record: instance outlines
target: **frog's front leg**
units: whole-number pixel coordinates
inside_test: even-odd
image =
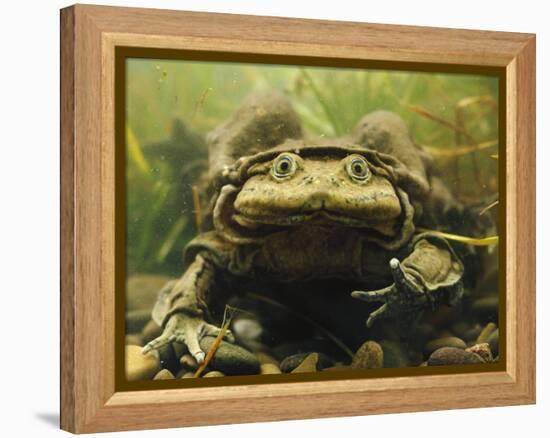
[[[434,308],[440,304],[453,305],[461,299],[463,292],[462,277],[464,269],[462,264],[446,240],[437,237],[428,235],[423,235],[414,240],[412,252],[400,262],[397,258],[390,259],[389,266],[394,281],[392,285],[382,289],[373,291],[353,291],[351,296],[368,302],[377,302],[384,303],[377,309],[371,313],[367,321],[367,327],[371,327],[378,319],[393,318],[398,318],[400,322],[416,320],[426,308]]]
[[[200,364],[204,360],[205,354],[200,347],[199,342],[204,336],[217,336],[222,329],[205,321],[204,314],[207,310],[214,285],[216,270],[215,266],[201,255],[197,255],[195,259],[187,269],[180,279],[170,282],[161,290],[153,311],[153,319],[164,328],[162,334],[148,343],[143,349],[144,354],[153,349],[157,349],[171,342],[177,342],[185,344],[190,352]],[[224,337],[233,343],[233,336],[228,330]]]

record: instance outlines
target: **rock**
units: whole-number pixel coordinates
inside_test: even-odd
[[[280,368],[283,373],[289,373],[300,365],[306,357],[314,352],[306,352],[292,355],[285,358],[280,364]],[[316,353],[318,358],[317,365],[317,370],[323,369],[334,365],[334,361],[328,356],[322,353]]]
[[[273,364],[279,366],[279,361],[272,356],[264,352],[256,352],[255,354],[261,365],[262,364]]]
[[[490,347],[492,353],[494,357],[498,356],[499,354],[499,331],[500,330],[496,329],[491,334],[488,339],[488,343]]]
[[[425,345],[424,350],[425,355],[428,356],[434,351],[443,347],[451,347],[463,349],[467,347],[466,343],[461,339],[457,337],[452,336],[448,336],[432,340]]]
[[[161,327],[159,326],[151,319],[145,326],[143,329],[141,334],[144,344],[148,344],[147,343],[161,335],[162,331]]]
[[[419,363],[421,364],[417,366],[422,367],[428,366],[428,361],[423,361],[425,362]]]
[[[499,299],[498,295],[493,295],[476,299],[472,304],[471,310],[477,315],[486,318],[495,318],[498,316],[499,306]]]
[[[475,364],[484,363],[483,359],[475,353],[466,351],[464,349],[452,347],[443,347],[433,352],[427,361],[429,366],[449,365],[470,364]]]
[[[219,371],[211,371],[201,376],[204,378],[221,377],[225,376],[225,374]]]
[[[132,335],[126,335],[125,340],[125,345],[132,345],[139,346],[143,346],[143,341],[140,335],[134,334],[130,334]]]
[[[185,354],[180,357],[179,361],[181,366],[188,370],[195,370],[198,368],[198,364],[195,358],[190,354]]]
[[[227,375],[241,375],[258,374],[260,371],[260,364],[256,356],[238,345],[222,341],[219,346],[214,356],[208,365],[212,368],[221,371]],[[206,354],[215,341],[215,337],[205,336],[200,341],[200,347]]]
[[[126,314],[126,333],[130,333],[137,334],[141,332],[147,323],[151,318],[151,309],[146,309],[144,310],[138,310],[128,311]]]
[[[291,371],[291,373],[300,373],[317,372],[318,368],[319,354],[317,353],[309,353],[303,360],[300,365]]]
[[[476,344],[467,348],[466,351],[471,352],[476,354],[482,358],[484,362],[489,363],[493,362],[493,356],[490,347],[488,343],[483,343],[481,344]]]
[[[153,378],[160,369],[160,361],[157,352],[152,351],[142,355],[142,347],[130,345],[126,347],[126,377],[128,381],[148,380]]]
[[[128,312],[136,310],[147,310],[149,313],[149,319],[153,307],[156,301],[158,292],[169,281],[173,278],[159,275],[143,274],[136,274],[129,277],[127,281],[126,308]]]
[[[402,344],[399,342],[387,340],[383,340],[379,342],[379,343],[382,348],[383,352],[383,356],[384,368],[397,368],[410,366],[410,360],[406,351]]]
[[[180,376],[177,378],[185,379],[190,378],[194,378],[194,372],[186,371],[187,372],[182,372]]]
[[[154,380],[166,380],[175,379],[175,376],[167,369],[162,369],[155,375]]]
[[[496,324],[492,322],[490,322],[483,328],[479,335],[477,339],[477,343],[484,343],[488,342],[489,337],[497,328]]]
[[[383,365],[383,356],[384,358],[382,347],[377,342],[373,341],[368,341],[363,343],[360,348],[356,352],[351,364],[351,368],[367,368],[365,369],[381,368]]]
[[[260,375],[261,374],[265,375],[274,374],[281,374],[281,371],[277,365],[272,363],[264,363],[260,365],[261,369]]]

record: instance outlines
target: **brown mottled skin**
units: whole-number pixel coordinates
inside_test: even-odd
[[[429,160],[412,142],[403,121],[394,113],[378,112],[367,114],[350,137],[326,140],[302,140],[299,122],[288,101],[280,95],[270,93],[251,96],[232,118],[210,136],[210,172],[212,201],[207,217],[211,229],[198,235],[186,248],[186,270],[181,278],[166,285],[159,295],[152,317],[165,328],[162,335],[148,344],[145,351],[173,342],[185,343],[199,362],[205,357],[198,343],[202,336],[219,334],[219,328],[209,322],[209,306],[224,300],[224,285],[230,278],[232,285],[240,279],[279,282],[291,282],[330,278],[353,280],[365,287],[387,281],[388,287],[374,291],[342,291],[362,300],[381,304],[367,319],[368,328],[378,319],[391,318],[407,319],[441,303],[454,304],[462,295],[463,265],[445,240],[416,230],[426,205],[441,205],[448,200],[448,192],[433,190],[440,183],[429,174]],[[232,334],[225,335],[231,342]]]

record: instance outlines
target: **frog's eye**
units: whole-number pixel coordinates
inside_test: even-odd
[[[354,180],[360,182],[365,182],[370,178],[371,172],[365,159],[358,155],[353,155],[347,162],[346,169],[350,177]]]
[[[296,172],[298,166],[296,160],[289,154],[281,154],[274,160],[272,170],[273,175],[278,178],[283,178],[288,177],[292,175]]]

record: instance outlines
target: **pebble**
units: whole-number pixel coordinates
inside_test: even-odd
[[[363,343],[360,348],[356,352],[351,364],[351,368],[364,368],[368,369],[379,368],[383,367],[383,356],[384,358],[382,347],[377,342],[373,341],[368,341]]]
[[[179,378],[184,379],[190,378],[194,378],[194,372],[187,371],[182,373]]]
[[[140,335],[134,334],[130,334],[132,335],[126,335],[125,340],[125,345],[132,345],[139,346],[143,346],[143,341]]]
[[[287,373],[297,368],[305,359],[314,352],[306,352],[292,355],[285,358],[280,364],[280,368],[283,373]],[[329,367],[334,365],[334,361],[330,357],[325,354],[321,353],[316,353],[318,358],[317,365],[317,370]]]
[[[496,329],[491,334],[488,339],[488,342],[493,355],[495,357],[499,355],[499,331],[500,330]]]
[[[484,363],[483,359],[475,353],[469,352],[463,349],[451,347],[443,347],[433,352],[428,360],[428,365],[431,366],[448,365],[471,364],[475,364]]]
[[[167,369],[162,369],[154,376],[154,380],[166,380],[175,379],[175,376]]]
[[[179,361],[181,366],[188,370],[195,370],[198,368],[198,364],[195,358],[190,354],[185,354],[180,357]]]
[[[261,352],[256,352],[255,354],[260,364],[273,364],[279,366],[279,361],[272,356],[264,352],[259,351]]]
[[[211,371],[201,376],[204,378],[222,377],[226,375],[222,372],[218,371]]]
[[[496,324],[492,322],[490,322],[483,328],[479,335],[477,339],[477,343],[485,343],[488,341],[489,337],[497,328]]]
[[[404,347],[401,343],[395,341],[385,340],[380,341],[379,343],[382,348],[383,352],[383,358],[384,368],[397,368],[406,367],[410,366],[410,360],[406,351]]]
[[[299,366],[292,370],[291,373],[301,373],[316,372],[318,368],[319,354],[317,353],[309,353],[303,360],[299,365]]]
[[[209,365],[212,368],[220,371],[227,375],[243,375],[258,374],[260,371],[260,364],[256,356],[247,350],[235,344],[222,341],[217,350]],[[215,340],[215,337],[209,336],[205,336],[200,341],[200,346],[206,355]]]
[[[476,344],[466,349],[466,351],[474,353],[480,356],[484,361],[484,362],[489,363],[493,362],[493,356],[491,350],[491,349],[488,343],[483,343],[479,344]]]
[[[276,364],[270,363],[262,363],[260,366],[261,369],[260,374],[266,375],[273,374],[280,374],[282,373],[278,366]]]
[[[153,378],[160,369],[160,362],[157,352],[152,351],[142,355],[142,347],[130,345],[126,347],[126,377],[128,381],[148,380]]]
[[[435,351],[443,347],[452,347],[461,349],[465,349],[467,346],[465,342],[461,339],[457,337],[453,336],[448,336],[446,337],[442,337],[431,341],[426,344],[424,348],[424,353],[428,356]]]
[[[144,344],[148,344],[147,343],[161,335],[162,331],[161,327],[152,320],[149,320],[149,321],[145,326],[143,329],[141,334]]]

